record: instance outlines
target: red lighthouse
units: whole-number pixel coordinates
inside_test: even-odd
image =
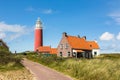
[[[40,20],[40,19],[39,17],[36,23],[35,30],[35,40],[34,47],[34,51],[37,51],[37,48],[41,46],[43,46],[43,37],[42,24]]]

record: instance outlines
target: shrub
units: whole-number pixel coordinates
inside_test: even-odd
[[[21,63],[19,62],[21,62],[21,58],[17,57],[15,57],[17,56],[11,53],[7,50],[3,48],[0,48],[0,70],[6,70],[11,69],[15,69],[23,67]]]

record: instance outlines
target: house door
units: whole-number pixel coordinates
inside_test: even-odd
[[[92,53],[90,52],[86,52],[85,54],[85,58],[90,58],[88,59],[92,58]]]
[[[87,51],[85,54],[85,58],[89,58],[89,55]]]
[[[83,56],[81,52],[77,52],[77,58],[79,58],[83,57]]]

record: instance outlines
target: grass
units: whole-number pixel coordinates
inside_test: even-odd
[[[8,51],[8,50],[1,46],[0,47],[0,80],[33,80],[33,77],[31,73],[30,75],[30,73],[27,69],[23,68],[25,67],[21,64],[22,56],[13,54]]]
[[[5,71],[12,70],[16,70],[24,68],[24,66],[20,63],[22,58],[21,58],[16,55],[10,53],[2,52],[0,50],[0,71]]]
[[[11,70],[3,72],[0,72],[0,80],[33,80],[33,76],[32,73],[31,75],[29,71],[24,68],[23,68],[19,70]]]
[[[90,60],[81,60],[77,61],[73,60],[68,60],[63,63],[62,64],[61,66],[65,69],[61,71],[65,72],[67,74],[71,75],[71,76],[76,78],[80,80],[119,80],[120,78],[120,65],[119,61],[120,61],[119,59],[117,62],[113,60],[106,59],[102,60],[103,59],[99,60],[101,59],[94,59]]]
[[[120,54],[116,54],[106,55],[105,54],[93,59],[72,59],[74,58],[70,59],[58,58],[55,56],[48,56],[38,55],[34,53],[35,54],[30,53],[32,54],[27,55],[27,58],[36,62],[38,62],[42,64],[47,66],[64,73],[73,77],[74,78],[76,78],[78,80],[120,80]]]

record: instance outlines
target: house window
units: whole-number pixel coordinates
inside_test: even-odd
[[[70,57],[70,52],[68,52],[68,57]]]
[[[94,55],[97,55],[97,52],[94,52]]]
[[[60,52],[60,56],[62,57],[62,52]]]
[[[76,52],[73,52],[73,56],[75,57],[76,56]]]
[[[60,49],[63,49],[63,44],[60,44]]]
[[[67,49],[69,47],[67,43],[66,42],[65,47]]]

